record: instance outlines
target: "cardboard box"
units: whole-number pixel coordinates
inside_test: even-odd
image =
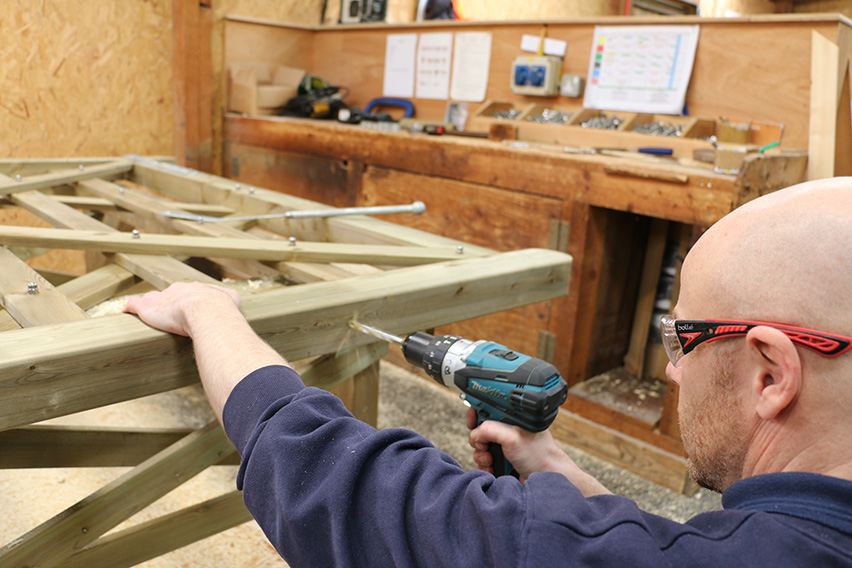
[[[305,75],[305,70],[284,66],[278,66],[273,69],[266,63],[253,62],[231,63],[228,70],[228,110],[232,111],[255,115],[273,115],[292,98],[297,96],[299,85]]]

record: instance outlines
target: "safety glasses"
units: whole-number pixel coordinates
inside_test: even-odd
[[[662,342],[669,359],[675,367],[679,367],[681,359],[700,344],[727,337],[745,336],[750,329],[759,326],[767,326],[781,331],[793,342],[826,357],[836,357],[848,351],[852,345],[852,338],[794,326],[766,322],[721,320],[680,320],[669,314],[661,318],[661,330]]]

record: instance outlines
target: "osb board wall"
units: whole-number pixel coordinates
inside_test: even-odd
[[[132,152],[143,154],[173,154],[172,36],[172,0],[124,0],[117,2],[82,0],[3,0],[0,12],[0,109],[0,157],[64,157],[78,155],[114,155]]]

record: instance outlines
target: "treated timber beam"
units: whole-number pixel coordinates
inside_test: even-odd
[[[85,310],[111,298],[138,282],[134,274],[115,264],[108,264],[57,286],[57,290],[66,296],[72,301]]]
[[[53,425],[37,425],[0,432],[0,469],[75,467],[134,467],[192,432],[189,428],[126,428]],[[306,385],[329,390],[366,369],[381,359],[388,351],[387,343],[375,342],[357,348],[323,356],[307,362],[298,362],[294,365]],[[231,455],[221,460],[217,465],[232,465],[240,463],[238,457]]]
[[[119,532],[105,536],[63,561],[62,568],[121,568],[130,567],[244,523],[253,519],[242,501],[242,491],[232,491],[225,494],[164,516],[144,522]]]
[[[52,197],[61,203],[77,209],[91,210],[103,212],[115,212],[118,208],[116,202],[106,199],[86,196],[56,195]],[[174,209],[184,211],[195,214],[220,217],[235,213],[232,209],[222,206],[217,205],[197,204],[178,202],[172,201],[169,205]],[[79,182],[79,186],[89,182]],[[105,180],[88,180],[92,182]]]
[[[351,331],[347,323],[353,318],[382,327],[395,334],[438,326],[558,297],[567,293],[572,258],[564,253],[541,249],[529,249],[482,257],[407,268],[333,281],[286,287],[243,299],[242,311],[257,332],[291,361],[312,357],[369,343],[368,336]],[[189,340],[154,330],[131,315],[119,314],[82,321],[9,331],[0,335],[0,430],[181,387],[199,380]]]
[[[10,251],[3,246],[0,250],[0,296],[7,313],[22,327],[31,327],[54,323],[76,321],[88,318],[86,312]],[[33,284],[36,289],[29,289]]]
[[[0,175],[5,175],[13,177],[17,174],[27,176],[77,168],[81,165],[85,167],[100,165],[107,163],[113,163],[117,160],[115,156],[107,157],[91,157],[57,158],[46,159],[42,158],[28,158],[0,159]],[[173,163],[176,159],[172,156],[147,156],[147,159],[169,163]]]
[[[123,181],[121,185],[101,180],[92,180],[78,184],[78,190],[100,196],[118,204],[123,208],[169,230],[190,235],[247,239],[257,239],[261,238],[228,226],[219,224],[201,223],[169,218],[159,214],[161,211],[173,209],[178,202],[154,195],[148,190],[131,182]],[[269,278],[276,279],[279,275],[276,270],[258,261],[252,260],[211,257],[210,260],[225,267],[229,270],[249,278]],[[221,208],[227,211],[234,212],[226,208]]]
[[[114,261],[140,278],[161,289],[176,281],[199,281],[217,284],[216,280],[193,268],[184,264],[176,259],[168,257],[125,254],[116,254]],[[86,215],[38,191],[28,191],[14,194],[9,197],[12,201],[57,227],[79,230],[100,231],[107,233],[119,232],[117,230]]]
[[[76,182],[82,180],[97,178],[107,178],[119,176],[133,169],[133,162],[123,159],[119,159],[107,163],[91,166],[84,166],[77,168],[56,171],[50,173],[31,175],[18,181],[17,179],[0,181],[0,195],[7,195],[24,191],[42,189]]]
[[[0,432],[0,469],[102,467],[134,467],[193,432],[188,428],[129,428],[53,425],[35,425]],[[239,463],[238,457],[230,455],[218,465],[233,465]]]
[[[291,242],[235,238],[170,235],[154,233],[132,233],[43,228],[11,226],[0,226],[0,244],[10,246],[37,247],[95,251],[105,253],[122,253],[146,255],[177,255],[203,257],[219,257],[271,261],[359,263],[398,266],[411,266],[457,259],[459,254],[455,248],[431,248],[408,246],[393,246],[295,241]]]

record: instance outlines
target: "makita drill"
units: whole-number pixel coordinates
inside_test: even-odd
[[[477,412],[478,424],[485,420],[496,420],[517,426],[531,432],[543,431],[554,421],[559,407],[567,398],[567,384],[553,365],[545,361],[515,352],[502,345],[486,340],[473,341],[454,335],[433,336],[423,332],[417,332],[403,339],[372,327],[352,321],[352,327],[378,338],[400,345],[407,361],[424,369],[428,375],[438,382],[461,392],[460,398]],[[499,445],[492,443],[489,450],[494,458],[494,475],[518,475],[503,455]]]

